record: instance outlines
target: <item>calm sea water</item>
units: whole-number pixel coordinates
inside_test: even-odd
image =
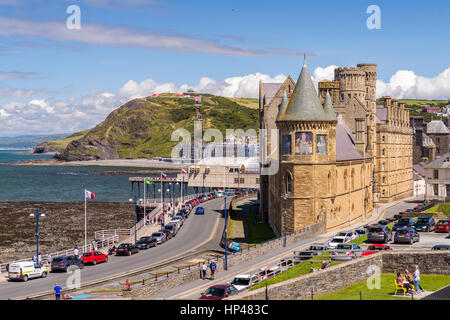
[[[84,201],[84,190],[86,189],[95,193],[96,198],[92,201],[127,202],[131,195],[131,185],[127,179],[131,176],[138,176],[131,172],[127,174],[102,175],[102,172],[109,171],[119,171],[123,172],[143,170],[152,168],[136,168],[122,167],[78,166],[73,167],[61,166],[7,166],[0,165],[0,201],[52,201],[61,202]],[[22,151],[9,151],[0,150],[0,163],[4,163],[18,161],[24,161],[41,158],[52,158],[48,155],[27,155],[20,152]],[[156,197],[159,197],[158,186],[156,187]],[[177,190],[174,190],[174,197],[178,196]],[[188,192],[192,192],[191,188]]]

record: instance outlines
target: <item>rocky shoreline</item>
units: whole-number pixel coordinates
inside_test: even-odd
[[[29,216],[39,208],[46,216],[39,219],[39,247],[42,254],[70,248],[76,244],[80,245],[84,244],[84,202],[30,202],[0,202],[0,263],[34,256],[36,249],[36,219]],[[132,204],[128,203],[94,202],[88,203],[87,217],[88,241],[93,239],[95,231],[120,228],[131,228],[134,223],[134,208]]]

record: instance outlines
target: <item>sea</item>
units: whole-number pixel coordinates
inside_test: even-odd
[[[90,166],[52,166],[0,165],[0,202],[10,201],[14,202],[29,201],[60,202],[71,202],[84,201],[84,189],[89,190],[95,194],[95,201],[106,202],[128,202],[132,196],[131,189],[131,184],[128,179],[132,176],[143,176],[132,172],[153,168]],[[53,155],[28,154],[29,150],[0,150],[0,163],[12,163],[40,159],[49,159]],[[173,197],[179,197],[179,191],[174,188]],[[108,172],[117,172],[121,174],[104,174]],[[160,197],[157,187],[156,189],[156,198]],[[194,191],[188,188],[188,194]],[[176,176],[172,174],[168,174],[169,177]]]

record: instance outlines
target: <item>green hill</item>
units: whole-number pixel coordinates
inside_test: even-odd
[[[87,132],[79,132],[78,136],[48,143],[63,145],[67,142],[67,146],[56,158],[68,161],[103,159],[138,158],[169,157],[173,148],[178,142],[171,141],[172,132],[179,128],[187,129],[193,138],[194,119],[196,120],[197,111],[193,98],[184,98],[164,96],[160,97],[149,97],[130,101],[115,110],[101,123]],[[210,128],[218,128],[223,134],[227,129],[257,129],[259,125],[258,116],[258,110],[224,97],[205,94],[202,98],[202,108],[203,130]]]

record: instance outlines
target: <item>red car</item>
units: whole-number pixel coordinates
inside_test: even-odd
[[[442,219],[438,221],[435,226],[435,232],[440,233],[446,233],[450,231],[450,219]]]
[[[366,251],[361,254],[361,256],[366,256],[374,254],[380,251],[388,250],[392,250],[393,249],[389,246],[384,244],[373,244],[369,246]]]
[[[107,262],[108,260],[108,255],[103,253],[99,251],[91,251],[89,252],[84,252],[81,258],[85,264],[87,263],[91,263],[95,265],[100,262]]]
[[[231,295],[234,295],[238,293],[238,291],[233,285],[229,284],[224,284],[220,285],[216,285],[209,287],[206,291],[201,294],[200,300],[220,300],[227,297]]]

